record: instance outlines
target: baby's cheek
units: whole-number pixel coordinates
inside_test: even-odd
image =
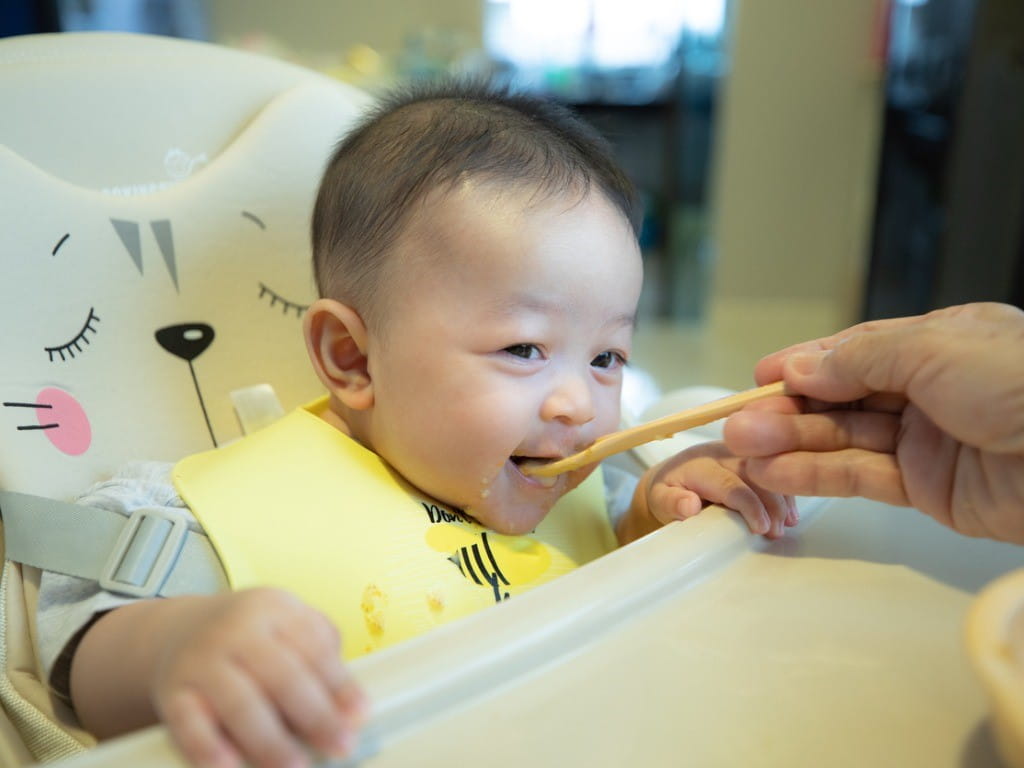
[[[619,429],[621,420],[622,394],[621,386],[603,388],[595,403],[595,411],[594,428],[603,435]]]
[[[573,490],[585,481],[597,468],[599,464],[593,464],[568,472],[561,476],[567,479],[561,489],[561,496]]]
[[[44,406],[37,409],[37,415],[40,427],[54,446],[63,453],[73,456],[82,455],[91,445],[91,425],[83,408],[75,398],[64,390],[53,388],[46,388],[39,393],[36,399],[37,405]]]

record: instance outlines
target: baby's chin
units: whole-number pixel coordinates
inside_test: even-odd
[[[465,512],[481,524],[500,534],[509,535],[523,535],[531,533],[546,516],[555,502],[545,504],[529,503],[522,500],[505,500],[489,498],[465,508]]]
[[[525,493],[515,487],[503,492],[493,485],[488,494],[474,503],[463,507],[466,512],[479,522],[498,533],[509,535],[523,535],[532,532],[543,520],[557,503],[569,492],[574,489],[588,477],[596,467],[590,466],[558,476],[556,483],[549,488],[537,488]]]

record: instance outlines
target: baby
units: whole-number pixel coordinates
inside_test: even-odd
[[[611,518],[593,465],[549,480],[531,477],[522,469],[571,454],[618,427],[623,368],[628,360],[642,278],[635,193],[604,142],[592,129],[556,105],[479,86],[450,83],[397,92],[383,101],[337,148],[325,172],[312,220],[314,267],[321,297],[305,313],[304,332],[309,354],[327,397],[226,448],[183,460],[173,471],[146,469],[148,481],[104,484],[82,500],[89,504],[191,510],[213,543],[233,591],[135,601],[96,589],[62,600],[52,573],[40,593],[40,634],[60,620],[52,681],[66,674],[68,694],[84,726],[103,738],[161,720],[190,761],[207,766],[306,764],[307,748],[334,757],[349,753],[368,706],[341,659],[372,650],[517,594],[670,522],[696,515],[707,501],[737,509],[752,531],[776,538],[797,519],[791,499],[765,492],[744,479],[742,463],[718,444],[699,445],[649,470]],[[68,603],[78,601],[80,622],[69,621]]]

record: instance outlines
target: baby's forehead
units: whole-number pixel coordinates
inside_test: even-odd
[[[620,232],[624,260],[629,263],[631,254],[639,257],[639,247],[632,227],[625,215],[598,187],[578,184],[568,189],[555,189],[541,182],[470,177],[430,190],[405,220],[399,237],[397,261],[410,268],[417,263],[425,263],[432,267],[451,267],[474,260],[483,252],[500,251],[510,252],[532,247],[540,243],[558,241],[567,242],[580,235],[579,223],[582,219],[606,232]]]
[[[510,243],[521,243],[523,235],[539,214],[555,214],[548,218],[557,219],[557,214],[573,205],[575,200],[560,200],[532,186],[522,184],[485,182],[473,179],[465,179],[451,185],[436,188],[427,193],[406,219],[397,243],[395,264],[411,271],[419,264],[434,268],[456,269],[463,265],[471,265],[483,253],[503,248]]]
[[[482,202],[497,209],[514,210],[526,212],[534,208],[571,201],[579,201],[587,195],[590,186],[584,181],[574,181],[564,185],[541,179],[493,177],[481,174],[461,174],[455,178],[435,185],[423,194],[420,207],[426,210],[464,205],[468,201]]]
[[[482,177],[462,177],[449,183],[436,186],[424,194],[409,218],[407,228],[417,227],[426,230],[445,230],[450,236],[465,233],[470,223],[483,217],[500,221],[520,220],[540,216],[556,219],[561,213],[568,213],[594,196],[598,197],[611,209],[615,208],[601,192],[581,181],[563,189],[542,181],[493,179]]]

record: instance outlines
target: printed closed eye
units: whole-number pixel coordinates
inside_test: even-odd
[[[258,299],[268,301],[271,308],[275,308],[280,307],[283,315],[287,315],[290,312],[294,311],[296,317],[301,317],[308,308],[309,304],[302,304],[288,300],[272,289],[260,281],[259,286],[259,294]]]
[[[84,345],[90,345],[89,334],[95,335],[97,331],[95,324],[101,321],[91,306],[87,317],[80,331],[69,342],[51,347],[44,347],[44,351],[48,354],[50,362],[56,362],[58,357],[61,362],[75,358],[76,353],[84,352]]]

